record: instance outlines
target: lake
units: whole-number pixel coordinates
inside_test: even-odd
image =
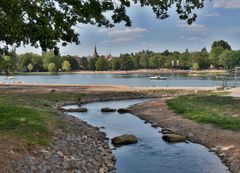
[[[81,119],[82,120],[87,122],[93,126],[106,128],[100,130],[105,132],[110,139],[116,136],[124,134],[133,134],[139,139],[137,144],[128,145],[119,147],[112,151],[116,158],[116,163],[117,173],[194,173],[228,173],[227,169],[216,155],[208,151],[208,149],[201,145],[192,143],[172,143],[174,144],[167,143],[162,140],[162,134],[159,132],[161,128],[152,128],[150,124],[145,124],[144,121],[133,115],[128,113],[124,114],[120,114],[117,112],[103,113],[99,110],[103,107],[117,108],[123,108],[141,102],[147,101],[147,99],[140,100],[126,100],[102,102],[90,103],[81,106],[88,108],[88,112],[84,113],[71,113],[69,114]],[[71,106],[67,106],[64,108],[76,108],[78,105],[72,105]],[[114,148],[110,141],[109,142],[110,147]]]
[[[50,84],[72,84],[93,85],[101,84],[116,85],[124,85],[136,87],[153,87],[162,86],[166,87],[171,86],[180,86],[199,87],[203,87],[218,86],[222,85],[222,80],[216,80],[216,76],[192,77],[187,76],[184,74],[178,74],[170,73],[168,74],[162,74],[162,76],[166,76],[168,80],[151,80],[148,78],[152,75],[148,74],[69,74],[47,75],[17,75],[15,79],[11,80],[4,79],[6,76],[0,76],[0,82],[10,83],[13,82],[37,83]]]

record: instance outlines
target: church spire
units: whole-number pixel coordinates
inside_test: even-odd
[[[98,57],[98,55],[96,46],[95,44],[93,55],[94,58]]]

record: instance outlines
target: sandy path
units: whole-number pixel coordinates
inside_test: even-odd
[[[158,123],[162,127],[171,129],[175,132],[186,136],[192,141],[206,146],[213,151],[217,153],[230,169],[233,173],[240,173],[240,132],[235,132],[228,130],[224,130],[210,124],[199,124],[193,121],[186,119],[179,115],[168,109],[168,107],[163,99],[162,100],[154,101],[133,106],[132,109],[134,114],[140,117],[149,121],[153,121]]]

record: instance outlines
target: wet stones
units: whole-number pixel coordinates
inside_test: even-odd
[[[127,134],[122,134],[124,135],[113,137],[115,138],[111,139],[113,145],[118,146],[130,144],[134,144],[138,142],[138,140],[136,136]]]
[[[130,113],[130,109],[124,108],[119,108],[118,111],[118,113],[122,114],[125,113]]]
[[[180,142],[185,142],[186,141],[186,137],[184,136],[179,135],[175,134],[164,134],[162,137],[163,140],[167,142],[173,143]]]
[[[105,108],[101,108],[101,112],[115,112],[117,110],[112,108],[106,107]]]
[[[87,108],[77,108],[75,109],[68,109],[65,111],[70,112],[87,112],[88,111]]]

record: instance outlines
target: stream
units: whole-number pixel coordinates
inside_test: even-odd
[[[229,172],[227,168],[214,153],[209,152],[207,148],[201,145],[192,143],[176,143],[170,144],[162,140],[162,134],[159,132],[162,128],[153,128],[149,123],[145,125],[144,121],[133,115],[128,113],[124,114],[120,114],[117,112],[103,113],[99,110],[103,107],[108,107],[117,109],[120,108],[125,108],[132,105],[146,101],[150,101],[149,99],[127,100],[113,101],[89,103],[81,106],[87,108],[89,112],[83,113],[68,113],[96,127],[105,127],[100,129],[100,130],[106,133],[109,139],[124,134],[134,134],[138,139],[138,144],[126,145],[115,148],[111,143],[111,139],[109,142],[110,147],[114,149],[113,152],[116,158],[116,165],[117,173],[225,173]],[[76,105],[64,106],[65,109],[79,107]]]

